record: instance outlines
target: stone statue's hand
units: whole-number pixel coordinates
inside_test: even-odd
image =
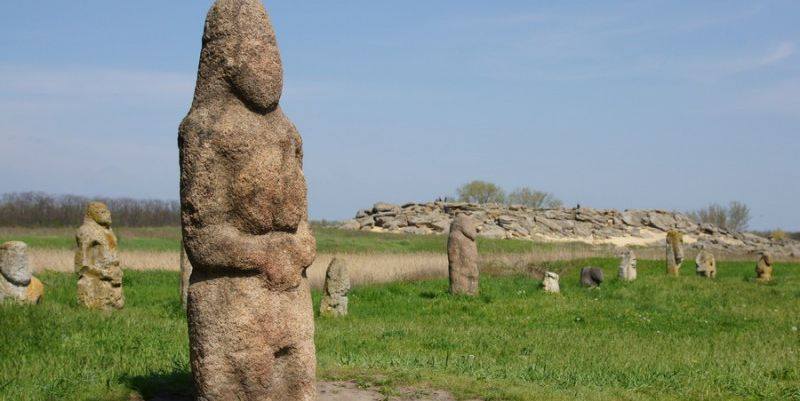
[[[273,252],[267,252],[259,267],[269,287],[278,290],[286,290],[298,287],[303,277],[304,270],[313,263],[315,256],[315,241],[307,222],[302,222],[295,234],[281,233],[268,234],[269,247]]]

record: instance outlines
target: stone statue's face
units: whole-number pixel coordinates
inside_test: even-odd
[[[105,204],[98,202],[91,202],[88,207],[87,214],[90,218],[102,226],[106,227],[110,226],[112,222],[111,215],[110,211]]]

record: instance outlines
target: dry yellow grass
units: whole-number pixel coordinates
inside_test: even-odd
[[[418,253],[416,254],[343,254],[338,256],[346,260],[350,270],[351,280],[354,285],[373,283],[380,283],[441,277],[447,277],[447,259],[445,254]],[[119,255],[121,265],[126,269],[139,270],[179,270],[179,252],[121,251]],[[45,249],[33,249],[29,251],[34,272],[46,270],[65,272],[74,272],[73,260],[74,254],[69,250]],[[308,271],[310,282],[316,288],[321,288],[327,267],[333,257],[331,254],[320,254]]]

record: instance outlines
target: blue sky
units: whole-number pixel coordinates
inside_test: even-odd
[[[304,136],[311,218],[343,219],[376,201],[423,201],[454,193],[457,185],[472,179],[491,180],[509,189],[525,185],[555,193],[567,203],[604,208],[653,208],[689,210],[714,202],[743,201],[752,207],[754,228],[800,229],[800,53],[800,1],[685,2],[657,1],[606,2],[454,1],[274,1],[266,1],[277,32],[287,75],[282,106]],[[4,3],[0,23],[0,192],[35,190],[90,195],[178,198],[177,128],[191,102],[204,18],[211,1],[51,1]]]

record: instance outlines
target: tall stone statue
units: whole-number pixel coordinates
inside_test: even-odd
[[[329,265],[327,269],[323,292],[323,296],[320,305],[320,314],[324,316],[329,316],[334,317],[347,315],[348,311],[348,295],[351,285],[347,266],[341,258],[334,258]]]
[[[479,277],[477,243],[476,245],[477,228],[473,219],[465,214],[459,214],[454,219],[450,227],[447,248],[448,252],[450,292],[453,294],[475,296],[479,294]]]
[[[43,284],[37,278],[32,276],[29,259],[27,252],[27,246],[24,242],[16,241],[10,241],[0,245],[0,300],[9,299],[23,303],[38,303],[43,294],[44,288]]]
[[[714,255],[710,252],[706,250],[701,250],[698,254],[695,260],[696,264],[696,271],[697,275],[704,277],[711,278],[715,278],[717,272],[716,263]]]
[[[755,279],[759,282],[768,282],[772,280],[773,272],[773,263],[771,254],[767,252],[762,252],[757,263],[756,270],[757,278]]]
[[[259,0],[217,0],[210,9],[206,21],[195,94],[191,108],[179,129],[182,222],[184,245],[193,270],[190,279],[187,310],[189,329],[191,367],[198,399],[206,401],[311,400],[315,399],[315,355],[313,310],[306,270],[316,257],[315,241],[307,221],[306,184],[302,169],[302,140],[296,128],[283,113],[279,105],[282,88],[282,67],[275,35],[265,9]]]
[[[636,255],[634,251],[630,249],[624,249],[621,256],[621,260],[619,268],[619,279],[625,281],[632,281],[636,280],[637,276],[637,259]]]
[[[667,232],[666,241],[666,254],[667,274],[673,276],[680,276],[680,268],[684,258],[683,247],[683,237],[681,233],[675,230],[671,230]]]
[[[89,202],[83,223],[78,229],[76,235],[77,248],[75,255],[75,269],[78,276],[77,293],[79,304],[92,309],[121,309],[124,305],[124,296],[122,288],[123,273],[120,267],[117,252],[117,239],[110,227],[112,222],[110,212],[106,205],[100,202]]]

